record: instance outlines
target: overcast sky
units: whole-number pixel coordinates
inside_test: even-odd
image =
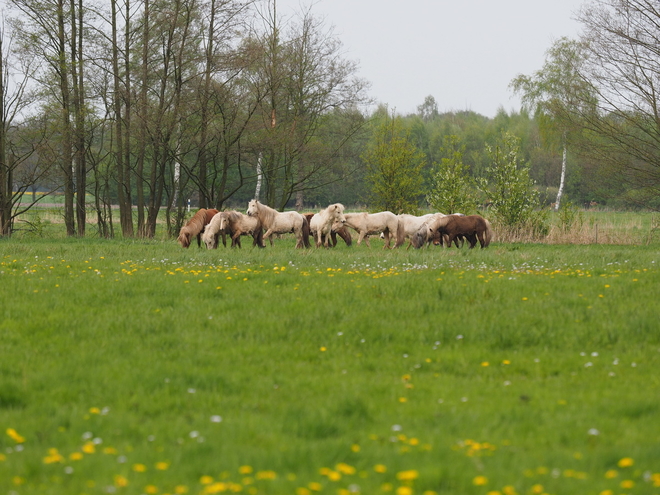
[[[576,38],[580,31],[580,24],[573,20],[584,0],[291,0],[277,0],[278,15],[289,17],[310,7],[314,15],[324,18],[328,26],[334,26],[335,34],[342,42],[347,58],[359,62],[361,77],[371,82],[371,97],[402,114],[415,112],[427,95],[435,97],[440,112],[470,110],[492,118],[501,107],[508,112],[520,110],[520,101],[507,86],[519,74],[531,74],[543,66],[546,51],[556,39],[565,36]]]

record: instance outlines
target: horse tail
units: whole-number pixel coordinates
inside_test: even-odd
[[[401,246],[405,241],[405,226],[403,221],[401,218],[397,218],[397,228],[395,233],[390,233],[396,235],[396,241],[394,247],[397,248]]]
[[[488,247],[490,243],[493,236],[493,231],[490,222],[486,219],[484,218],[485,225],[484,238],[484,247]]]
[[[305,247],[308,248],[310,247],[310,243],[309,239],[310,233],[310,226],[307,218],[306,217],[301,215],[303,220],[302,229],[302,234],[303,242]]]

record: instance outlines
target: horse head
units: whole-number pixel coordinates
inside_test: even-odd
[[[258,202],[255,198],[249,202],[248,207],[246,213],[250,216],[258,216]]]

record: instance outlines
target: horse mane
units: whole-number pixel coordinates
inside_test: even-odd
[[[177,240],[183,248],[188,248],[193,237],[201,233],[207,223],[206,220],[206,214],[207,210],[202,208],[196,212],[192,218],[181,228]]]

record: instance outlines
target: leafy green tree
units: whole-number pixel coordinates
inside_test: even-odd
[[[493,146],[487,146],[487,150],[490,157],[491,164],[486,170],[486,177],[479,180],[479,187],[487,197],[496,221],[502,226],[516,230],[530,228],[537,232],[545,231],[544,216],[540,210],[539,194],[534,187],[534,183],[530,176],[530,164],[522,161],[520,151],[520,139],[507,132],[503,132],[500,142]]]
[[[519,75],[510,84],[516,93],[521,93],[523,105],[535,113],[544,130],[549,143],[560,141],[562,149],[562,163],[560,181],[554,208],[559,209],[565,185],[567,164],[569,123],[571,119],[567,118],[567,112],[579,113],[593,106],[593,96],[589,85],[579,76],[586,59],[585,44],[562,37],[548,50],[546,60],[542,69],[536,72],[531,76]]]
[[[437,169],[432,179],[431,190],[427,196],[427,201],[434,210],[448,214],[460,212],[469,213],[476,209],[475,186],[474,181],[468,173],[468,168],[463,163],[462,157],[466,146],[460,144],[458,137],[454,135],[445,136],[444,146],[440,149],[444,156],[440,164],[436,165]]]
[[[409,133],[404,129],[402,120],[399,116],[385,119],[375,131],[373,142],[363,156],[367,169],[367,179],[371,186],[371,191],[369,201],[372,208],[380,210],[388,210],[398,214],[403,213],[412,213],[418,210],[420,196],[422,192],[423,179],[422,172],[426,159],[425,155],[412,144]]]

